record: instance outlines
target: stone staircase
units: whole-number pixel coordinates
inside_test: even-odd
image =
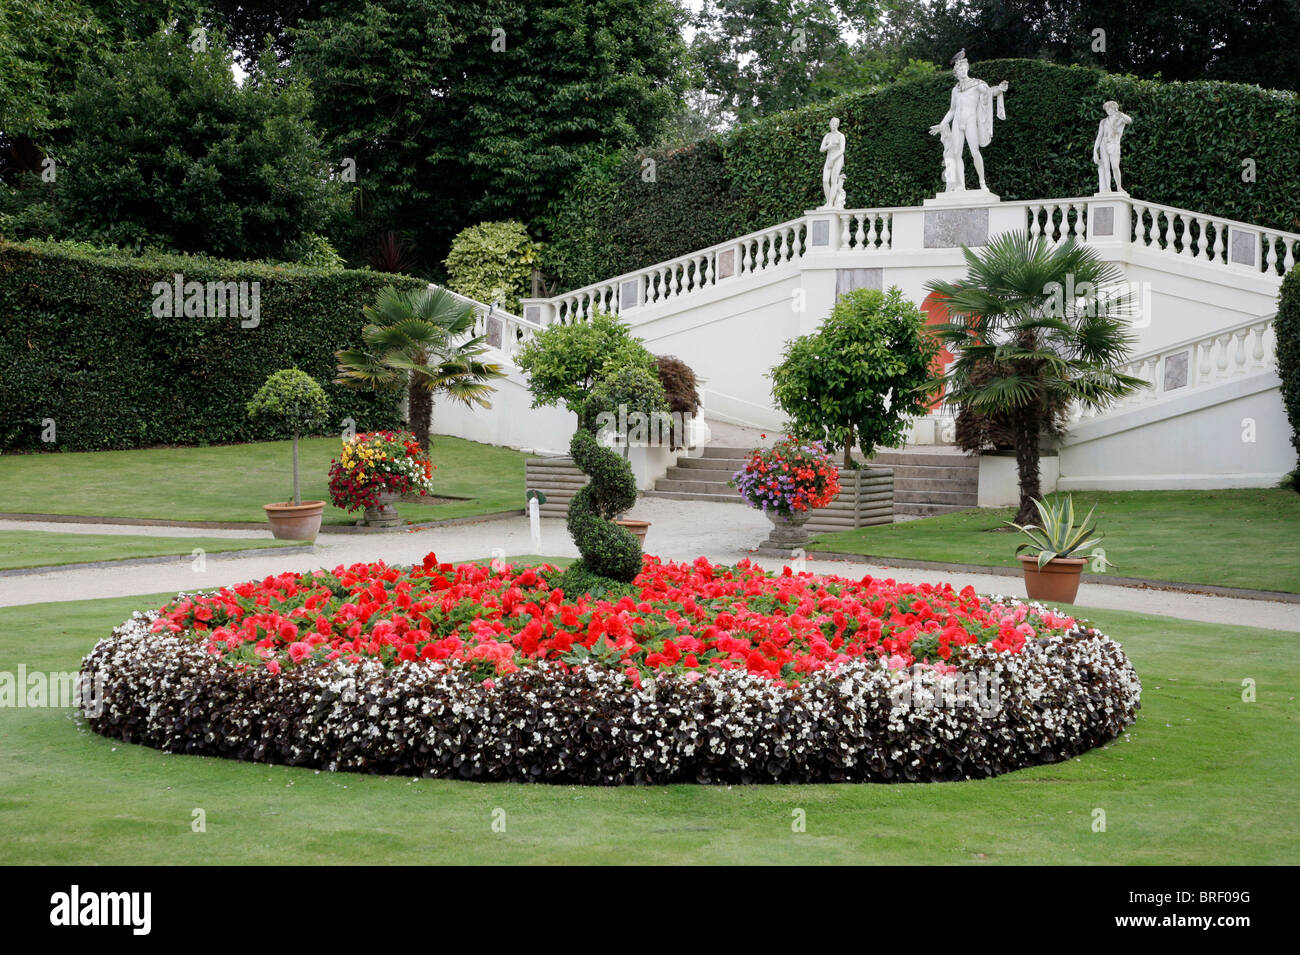
[[[946,445],[880,452],[869,462],[873,468],[887,468],[893,471],[893,512],[894,516],[924,517],[977,507],[979,470],[978,458],[968,456]],[[699,458],[680,458],[644,497],[742,504],[738,491],[726,484],[743,465],[748,449],[710,445]],[[567,457],[527,459],[526,466],[526,487],[544,490],[548,502],[539,508],[544,517],[563,517],[573,493],[588,481]]]
[[[931,516],[973,508],[978,505],[979,459],[947,446],[918,447],[912,446],[899,451],[879,451],[870,462],[873,466],[891,468],[894,474],[894,511],[896,515],[915,517]]]
[[[528,458],[525,462],[525,489],[539,490],[546,496],[546,503],[539,505],[540,517],[563,518],[567,516],[569,502],[577,491],[590,481],[567,456]]]
[[[665,477],[656,482],[654,490],[644,492],[647,497],[687,500],[696,500],[743,504],[739,493],[727,484],[735,472],[741,468],[748,454],[748,449],[730,447],[708,446],[703,449],[703,456],[696,458],[679,458],[677,464],[669,468]]]

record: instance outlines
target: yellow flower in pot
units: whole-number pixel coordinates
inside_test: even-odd
[[[1073,603],[1076,597],[1083,567],[1090,559],[1103,566],[1114,566],[1100,553],[1086,553],[1103,539],[1091,523],[1095,506],[1081,522],[1075,524],[1072,498],[1068,495],[1054,502],[1033,500],[1041,524],[1021,525],[1005,521],[1030,539],[1017,547],[1016,552],[1021,563],[1028,598],[1049,603]]]

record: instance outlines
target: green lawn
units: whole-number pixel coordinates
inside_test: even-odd
[[[0,456],[0,512],[189,520],[265,522],[263,504],[286,500],[292,492],[291,443],[286,441],[223,446],[148,449],[117,451]],[[445,436],[433,437],[436,494],[467,499],[437,504],[401,504],[398,509],[405,519],[418,522],[470,516],[523,507],[524,455],[517,451]],[[328,469],[341,444],[336,437],[303,440],[299,446],[302,499],[328,500]],[[351,523],[360,517],[327,504],[324,523]]]
[[[1143,710],[1127,737],[1064,764],[1026,770],[991,780],[959,784],[629,788],[613,789],[466,783],[338,774],[174,755],[108,740],[91,733],[66,710],[0,708],[0,863],[661,863],[995,863],[1292,864],[1300,862],[1300,771],[1296,692],[1300,669],[1294,634],[1170,620],[1115,611],[1095,611],[1092,618],[1123,642],[1144,680]],[[159,605],[164,596],[0,608],[0,671],[73,670],[94,641],[136,608]],[[1242,703],[1241,681],[1256,680],[1259,702]],[[806,810],[806,833],[790,831],[794,809]],[[190,831],[195,808],[206,810],[206,833]],[[1092,832],[1094,809],[1106,811],[1106,832]],[[505,810],[506,832],[493,832],[494,810]]]
[[[1300,593],[1300,494],[1283,489],[1237,489],[1206,491],[1147,491],[1073,494],[1080,519],[1095,504],[1095,522],[1106,536],[1101,546],[1114,564],[1111,574],[1159,580]],[[900,523],[823,535],[814,539],[811,550],[1014,568],[1020,567],[1013,554],[1022,537],[1001,524],[1013,516],[1014,508],[973,510]]]
[[[167,537],[135,535],[64,533],[49,531],[0,530],[0,570],[146,557],[181,555],[190,556],[196,547],[208,553],[293,546],[295,542],[270,539],[241,539],[194,537]]]

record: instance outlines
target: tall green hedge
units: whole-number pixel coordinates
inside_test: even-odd
[[[1300,264],[1290,270],[1284,279],[1280,292],[1278,310],[1275,321],[1276,347],[1276,359],[1281,382],[1281,390],[1284,406],[1293,430],[1291,441],[1300,454]],[[1300,492],[1300,481],[1296,481],[1295,489]]]
[[[287,436],[248,421],[245,405],[271,372],[295,365],[323,384],[330,398],[330,420],[342,430],[344,418],[351,417],[359,430],[394,426],[399,420],[396,397],[360,393],[333,385],[336,349],[357,343],[363,323],[361,310],[383,285],[421,284],[412,279],[363,271],[334,271],[183,256],[136,257],[92,251],[61,243],[0,244],[0,449],[97,450],[168,444],[220,443]],[[239,317],[154,317],[154,283],[172,281],[179,272],[186,282],[260,282],[260,313],[257,327],[243,328]],[[45,419],[54,419],[56,442],[42,442]]]
[[[819,143],[831,116],[838,116],[847,138],[847,204],[853,208],[916,205],[941,188],[941,147],[927,131],[945,112],[953,79],[946,73],[858,93],[755,121],[685,149],[655,155],[655,182],[643,182],[639,156],[608,160],[587,169],[577,185],[543,222],[553,243],[546,265],[564,290],[600,280],[788,220],[821,203]],[[1300,98],[1296,94],[1220,82],[1163,83],[1031,60],[975,61],[972,74],[991,83],[1009,80],[1005,121],[996,121],[993,142],[983,150],[990,187],[1006,200],[1092,195],[1097,185],[1091,150],[1105,99],[1116,99],[1135,120],[1124,138],[1124,181],[1130,192],[1141,199],[1299,232],[1300,224]],[[1254,159],[1256,182],[1242,181],[1243,159]]]

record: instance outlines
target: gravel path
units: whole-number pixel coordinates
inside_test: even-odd
[[[562,520],[543,520],[540,547],[531,541],[527,519],[520,517],[383,535],[326,535],[318,539],[314,553],[223,558],[220,554],[208,555],[203,571],[195,570],[189,557],[174,562],[71,570],[0,579],[0,606],[213,588],[288,570],[296,571],[380,559],[396,564],[419,561],[429,550],[450,561],[523,554],[578,556]],[[667,559],[690,560],[702,554],[718,562],[736,562],[765,537],[770,526],[760,513],[739,505],[642,498],[628,516],[652,521],[646,549]],[[1086,607],[1127,610],[1216,623],[1245,625],[1300,632],[1300,606],[1295,604],[1084,583],[1079,603]],[[950,582],[958,588],[971,584],[982,593],[1024,594],[1021,578],[1003,574],[898,568],[848,561],[807,561],[806,570],[858,578],[867,574],[912,582]],[[37,524],[26,522],[0,522],[0,529],[45,529],[63,532],[152,534],[163,536],[263,537],[265,532],[205,530],[94,524]],[[760,558],[756,561],[769,569],[780,569],[781,561]]]

